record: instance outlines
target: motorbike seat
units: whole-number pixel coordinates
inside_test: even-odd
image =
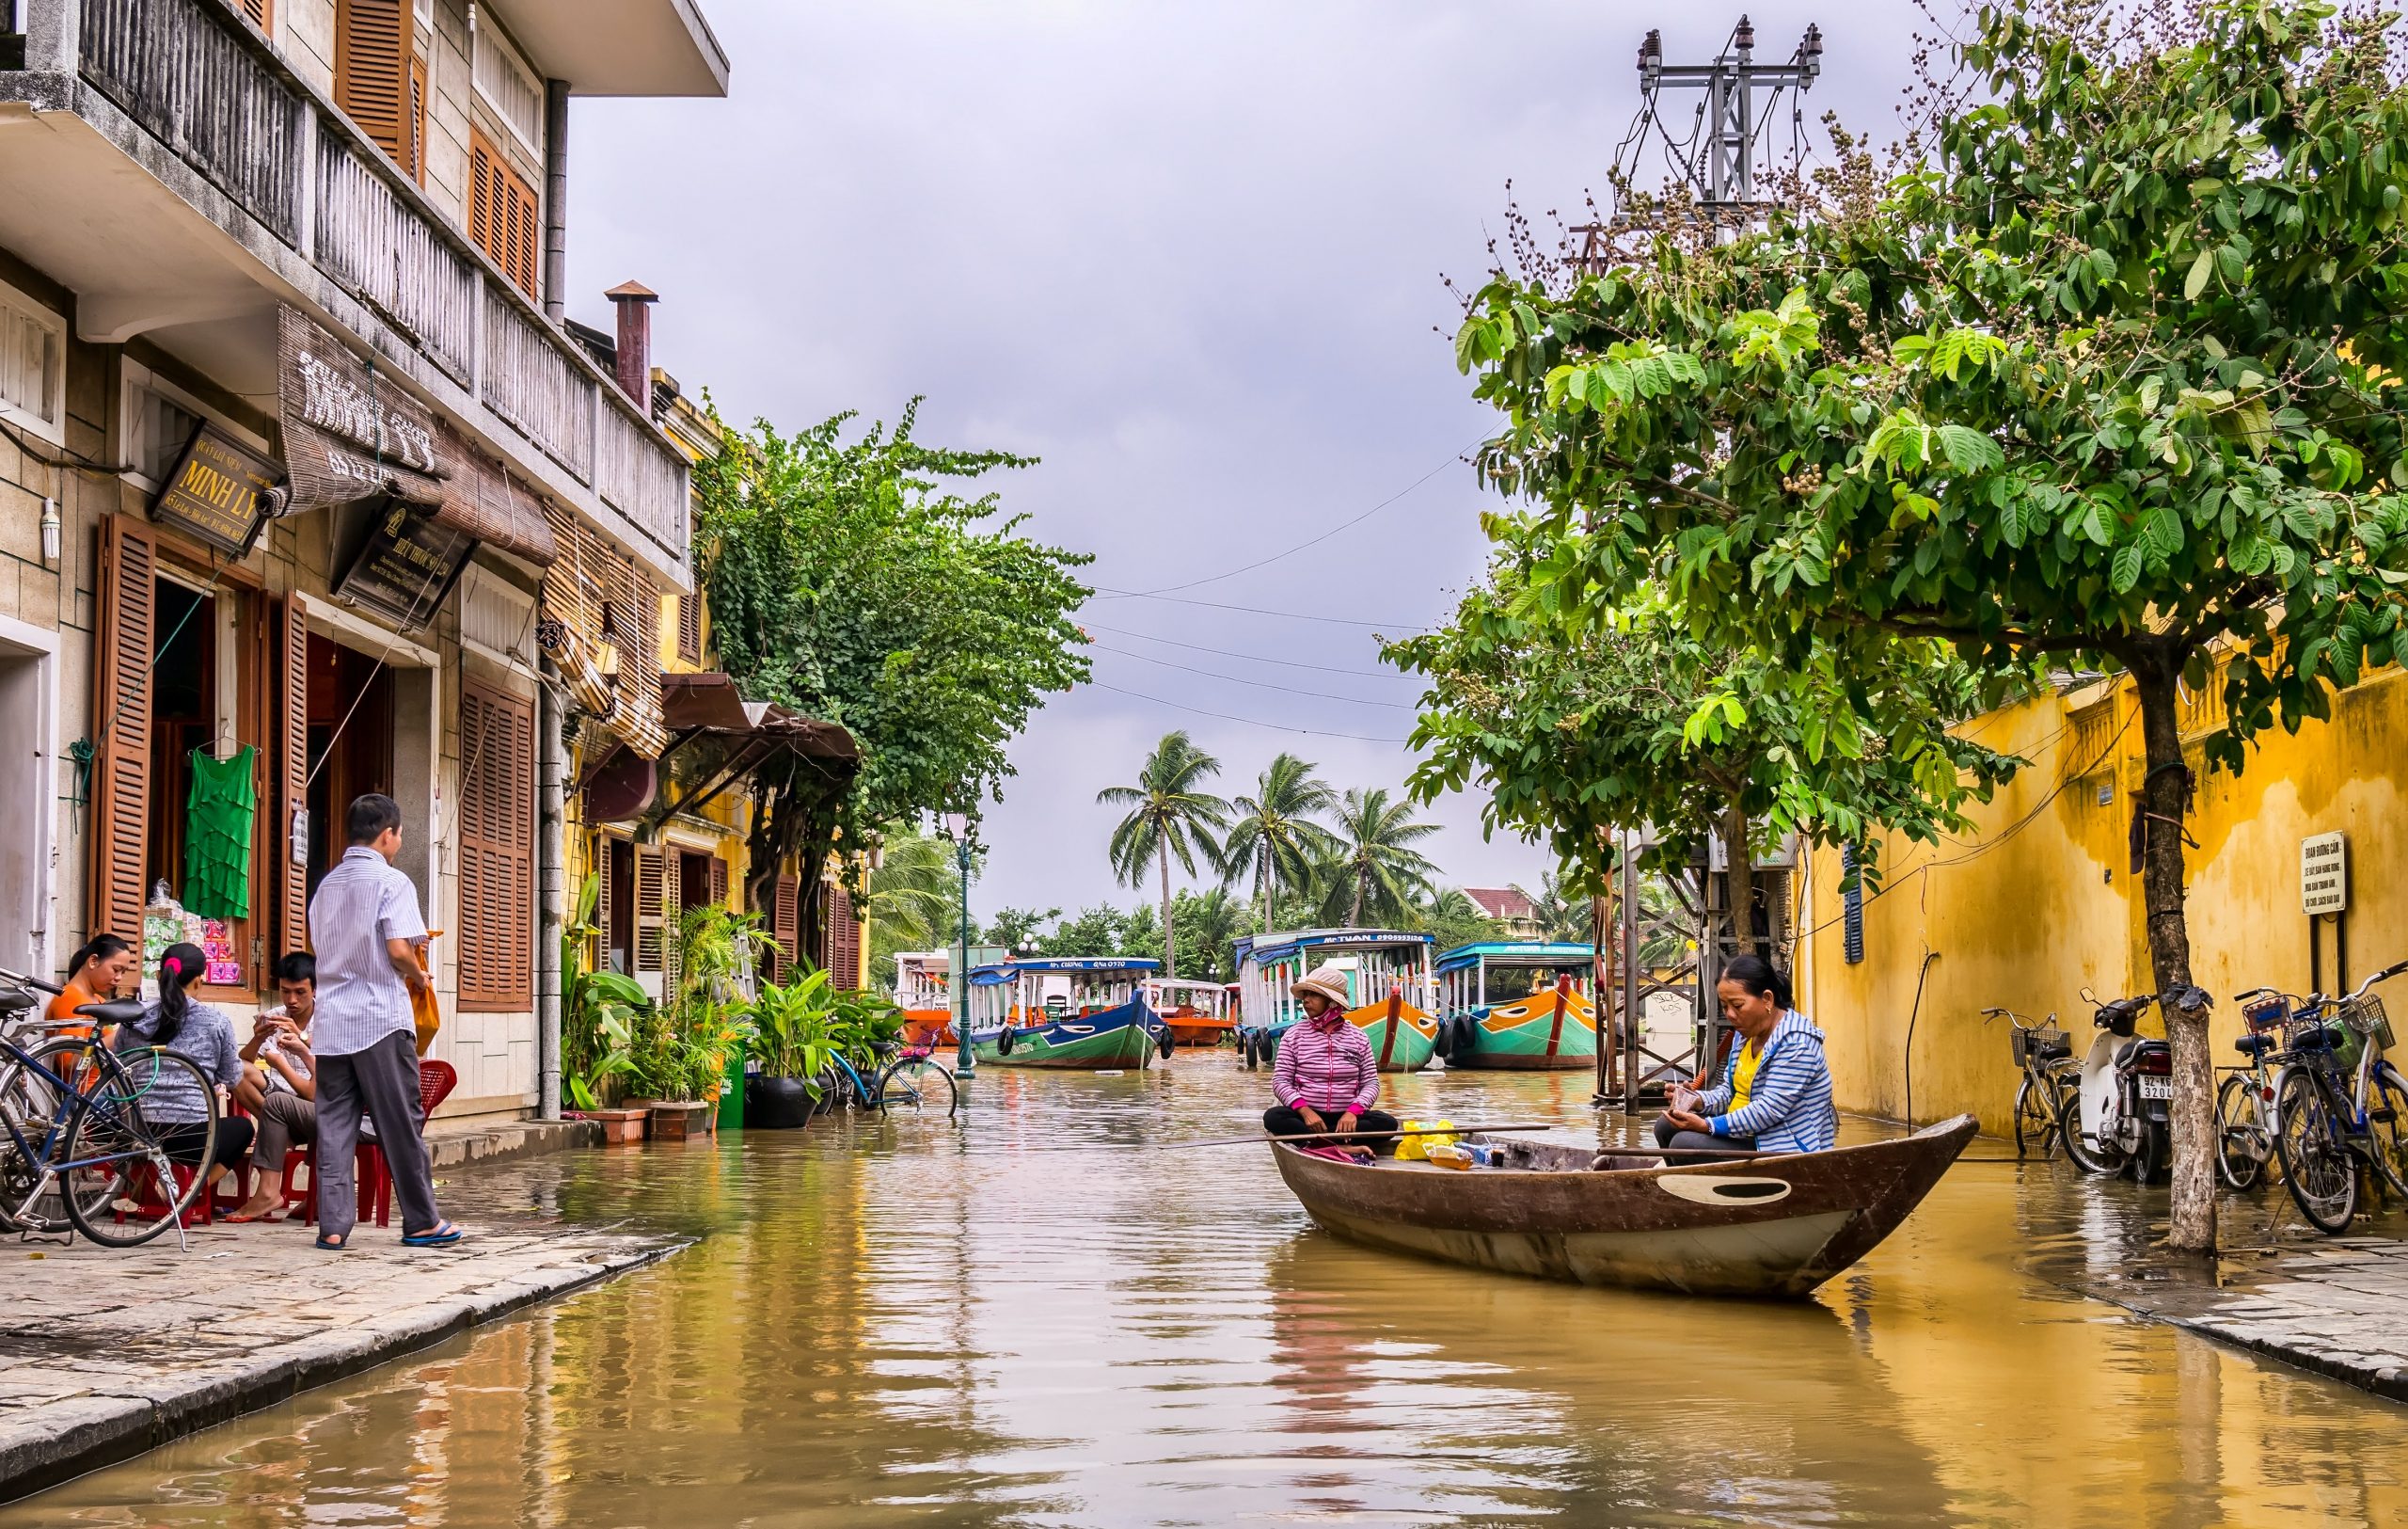
[[[2292,1049],[2302,1052],[2321,1052],[2335,1049],[2336,1040],[2332,1027],[2318,1026],[2305,1028],[2293,1037]]]
[[[2170,1049],[2166,1041],[2150,1038],[2137,1038],[2127,1043],[2117,1049],[2115,1065],[2127,1068],[2152,1052],[2164,1053]]]
[[[2244,1034],[2235,1040],[2235,1049],[2242,1055],[2254,1058],[2260,1057],[2276,1048],[2277,1043],[2273,1037],[2260,1034]]]

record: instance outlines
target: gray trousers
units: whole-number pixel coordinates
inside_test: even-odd
[[[419,1064],[412,1031],[389,1033],[365,1050],[348,1055],[316,1055],[317,1150],[314,1168],[321,1236],[346,1236],[357,1223],[355,1157],[363,1114],[372,1114],[406,1235],[431,1231],[439,1224],[422,1132]]]
[[[1654,1135],[1657,1147],[1688,1151],[1703,1150],[1743,1151],[1751,1149],[1755,1145],[1752,1138],[1725,1138],[1675,1128],[1665,1119],[1660,1117],[1654,1123]]]
[[[280,1090],[266,1091],[255,1114],[256,1134],[252,1155],[253,1164],[264,1173],[280,1174],[286,1155],[294,1142],[311,1143],[316,1138],[316,1107],[312,1102]]]

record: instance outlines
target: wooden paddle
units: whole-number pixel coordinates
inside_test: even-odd
[[[1180,1149],[1259,1144],[1280,1141],[1320,1141],[1335,1138],[1349,1142],[1413,1137],[1461,1136],[1476,1133],[1545,1130],[1565,1128],[1586,1123],[1552,1121],[1487,1124],[1456,1125],[1448,1127],[1426,1126],[1414,1130],[1337,1132],[1333,1130],[1288,1136],[1255,1135],[1192,1141],[1150,1143],[1147,1144],[1158,1149]],[[1079,1147],[1121,1145],[1081,1143]]]

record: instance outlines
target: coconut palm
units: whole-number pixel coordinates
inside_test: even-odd
[[[1256,795],[1234,798],[1234,816],[1223,843],[1219,868],[1227,880],[1251,875],[1254,896],[1260,900],[1264,932],[1271,930],[1274,904],[1282,884],[1299,892],[1307,885],[1315,860],[1328,856],[1333,842],[1328,832],[1316,819],[1337,805],[1336,792],[1316,775],[1314,764],[1282,752],[1259,776]]]
[[[950,947],[957,935],[959,914],[958,870],[951,844],[905,826],[889,825],[882,837],[880,861],[867,875],[867,906],[873,970],[887,971],[895,953]]]
[[[1540,890],[1533,892],[1514,883],[1513,889],[1522,893],[1532,904],[1534,917],[1545,938],[1561,942],[1588,943],[1593,935],[1593,911],[1592,900],[1567,890],[1557,870],[1545,873]]]
[[[1391,798],[1386,788],[1347,789],[1336,817],[1334,853],[1322,863],[1318,879],[1323,917],[1360,928],[1368,917],[1391,925],[1409,918],[1418,901],[1430,894],[1439,868],[1410,846],[1440,831],[1438,823],[1417,820],[1418,811],[1408,801]]]
[[[1141,885],[1149,861],[1159,869],[1165,973],[1177,970],[1169,864],[1175,855],[1188,875],[1196,874],[1195,851],[1201,849],[1209,865],[1218,866],[1222,852],[1212,834],[1228,820],[1230,804],[1197,788],[1219,771],[1218,760],[1197,748],[1183,729],[1165,734],[1144,766],[1137,785],[1109,788],[1098,794],[1098,804],[1131,808],[1111,836],[1108,848],[1110,862],[1120,881],[1133,887]]]
[[[1181,927],[1189,932],[1190,970],[1174,975],[1227,981],[1235,976],[1229,957],[1248,910],[1234,901],[1226,888],[1216,885],[1199,893],[1183,895],[1177,901]]]

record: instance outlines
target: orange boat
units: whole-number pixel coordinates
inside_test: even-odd
[[[903,1012],[904,1026],[902,1039],[908,1045],[946,1045],[956,1043],[949,984],[951,951],[897,952],[895,1000]]]
[[[1210,1048],[1218,1046],[1235,1031],[1236,1021],[1229,1013],[1228,987],[1218,982],[1157,978],[1146,984],[1148,1002],[1167,1027],[1174,1042],[1180,1046]]]

